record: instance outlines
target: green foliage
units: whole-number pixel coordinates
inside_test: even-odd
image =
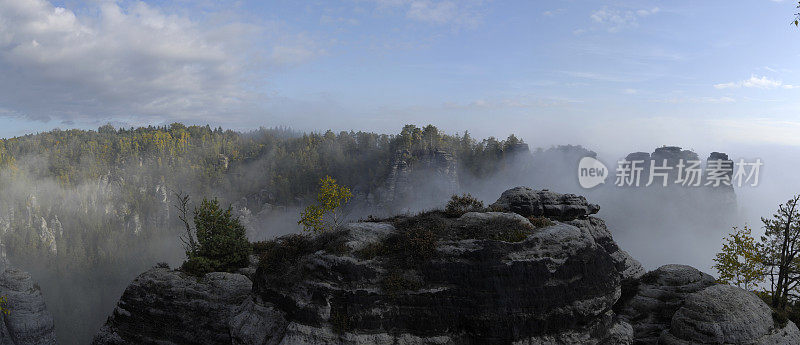
[[[322,232],[326,230],[333,230],[339,227],[343,221],[342,213],[342,208],[353,196],[349,188],[343,186],[339,186],[334,179],[329,176],[326,176],[320,180],[316,201],[316,204],[310,205],[301,213],[301,218],[297,223],[303,226],[304,231]]]
[[[800,195],[796,195],[783,204],[779,205],[778,210],[770,218],[762,217],[765,233],[758,244],[758,252],[769,279],[769,291],[772,298],[772,306],[777,309],[785,309],[789,304],[791,295],[800,281]]]
[[[238,218],[232,216],[230,207],[221,210],[217,198],[210,200],[204,198],[199,207],[195,207],[193,219],[194,227],[193,230],[186,218],[186,204],[188,200],[188,195],[184,198],[180,198],[180,204],[178,208],[183,213],[178,216],[184,221],[186,232],[182,238],[185,244],[187,259],[180,268],[184,271],[194,275],[202,275],[209,272],[218,271],[224,271],[231,272],[246,266],[248,262],[248,257],[252,249],[251,245],[246,238],[246,230],[240,223]]]
[[[303,133],[286,128],[260,128],[246,133],[205,126],[190,126],[174,123],[167,126],[116,128],[107,124],[95,130],[56,130],[0,140],[0,207],[9,226],[3,240],[10,260],[24,263],[51,279],[51,291],[62,284],[76,287],[60,291],[61,296],[48,306],[66,329],[103,320],[92,320],[93,311],[106,301],[118,298],[110,287],[125,288],[131,276],[152,266],[153,260],[165,260],[164,247],[151,244],[169,242],[185,233],[185,226],[167,205],[176,201],[169,191],[180,187],[189,194],[216,196],[224,204],[258,193],[274,206],[292,207],[317,194],[319,178],[335,175],[338,184],[368,194],[383,185],[397,151],[407,150],[410,161],[430,150],[441,150],[457,157],[464,173],[480,178],[505,168],[513,139],[475,139],[467,133],[448,135],[431,125],[420,127],[410,125],[395,134],[346,131]],[[55,224],[61,224],[64,232],[54,231],[56,251],[52,251],[39,237],[43,219],[53,231]],[[90,303],[81,303],[83,296],[99,296]],[[71,343],[83,343],[87,340],[75,338]],[[203,264],[192,261],[204,271]],[[121,263],[130,270],[120,270]],[[74,319],[76,314],[88,316]]]
[[[195,208],[194,217],[195,231],[198,245],[195,251],[189,253],[189,259],[196,258],[202,258],[207,260],[211,267],[212,271],[224,271],[231,272],[248,265],[248,257],[251,251],[251,246],[246,237],[246,229],[240,224],[239,219],[231,215],[231,208],[224,209],[220,208],[217,198],[209,200],[204,198],[200,206]]]
[[[218,270],[217,267],[219,267],[219,263],[212,260],[208,258],[200,256],[190,256],[181,266],[181,271],[185,272],[192,275],[198,276],[202,276],[208,273],[213,272]]]
[[[8,299],[6,295],[2,295],[1,297],[0,295],[0,313],[7,315],[11,314],[10,313],[10,305],[9,307]]]
[[[800,26],[800,13],[795,13],[795,18],[792,22],[796,27]],[[800,8],[800,2],[799,0],[798,5],[796,5],[796,8]]]
[[[479,212],[484,210],[484,206],[483,202],[476,199],[470,194],[464,194],[460,196],[456,195],[452,195],[450,200],[447,204],[445,208],[445,212],[448,216],[453,217],[459,217],[464,214],[468,212]]]
[[[775,326],[781,328],[785,327],[789,320],[796,324],[800,321],[800,303],[795,302],[791,302],[784,308],[777,308],[771,307],[772,311],[771,315]],[[756,295],[763,301],[769,305],[772,301],[772,296],[769,292],[759,291],[755,291]]]
[[[750,227],[746,225],[742,228],[734,227],[732,233],[725,237],[721,252],[717,253],[714,259],[715,264],[712,266],[719,272],[719,276],[718,280],[720,283],[734,285],[747,290],[755,289],[756,285],[764,281],[766,275],[766,271],[763,265],[756,241],[752,236]]]
[[[758,242],[753,238],[749,227],[737,228],[725,238],[721,252],[716,255],[714,267],[719,271],[719,282],[735,285],[748,290],[757,288],[765,280],[769,283],[761,286],[764,290],[758,292],[760,298],[769,299],[769,304],[773,309],[776,323],[782,323],[793,314],[800,315],[800,309],[796,308],[796,289],[800,281],[800,206],[800,195],[796,195],[784,203],[779,205],[778,210],[770,217],[762,217],[765,233]]]

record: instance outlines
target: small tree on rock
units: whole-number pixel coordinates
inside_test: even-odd
[[[248,265],[248,257],[251,251],[251,245],[246,237],[246,230],[237,217],[232,217],[232,210],[230,206],[226,209],[220,208],[217,198],[210,200],[204,198],[199,207],[195,207],[193,212],[194,236],[192,234],[192,228],[187,219],[185,205],[188,200],[188,195],[186,199],[180,199],[181,203],[178,208],[184,212],[179,216],[186,226],[186,233],[183,237],[187,255],[187,260],[182,266],[183,270],[193,274],[200,275],[215,271],[224,271],[231,272]]]
[[[342,213],[343,206],[347,204],[352,197],[350,189],[344,186],[339,186],[332,177],[326,176],[320,180],[320,185],[315,204],[307,206],[302,213],[298,224],[302,225],[305,231],[321,232],[338,228],[344,221],[344,217]]]
[[[777,309],[785,309],[789,300],[797,297],[795,291],[800,283],[800,203],[800,195],[796,195],[783,204],[779,205],[777,212],[770,218],[762,217],[762,222],[764,223],[765,235],[761,237],[761,243],[759,243],[759,250],[767,270],[767,275],[770,279],[770,291],[772,298],[772,306]]]
[[[737,286],[746,290],[750,290],[756,287],[758,283],[763,282],[766,274],[762,259],[759,253],[756,240],[752,237],[750,227],[746,225],[742,228],[734,227],[732,233],[725,237],[721,252],[717,253],[714,259],[715,263],[714,267],[719,273],[719,282]]]

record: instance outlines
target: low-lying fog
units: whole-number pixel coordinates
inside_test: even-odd
[[[686,199],[651,188],[630,188],[622,190],[614,185],[616,161],[635,151],[652,152],[656,147],[639,146],[625,151],[610,152],[598,151],[597,156],[610,170],[606,183],[590,190],[581,188],[578,183],[577,170],[579,156],[558,154],[545,150],[544,155],[531,146],[531,154],[522,156],[513,164],[493,177],[477,179],[463,174],[459,176],[461,193],[471,193],[489,205],[506,189],[519,186],[583,195],[591,202],[602,206],[598,216],[604,219],[618,244],[649,269],[670,263],[689,264],[715,276],[712,259],[721,246],[722,238],[735,226],[752,225],[755,235],[762,233],[760,217],[770,216],[781,203],[800,191],[794,169],[800,166],[800,149],[780,146],[741,146],[717,147],[695,151],[703,161],[714,151],[727,152],[734,161],[743,158],[749,161],[759,157],[764,164],[760,171],[758,187],[735,188],[737,205],[728,212],[720,212],[718,205],[702,200],[703,193],[687,194]],[[100,327],[129,282],[140,273],[158,262],[166,262],[177,268],[183,260],[183,253],[176,232],[166,231],[161,234],[144,238],[135,251],[134,260],[120,261],[99,270],[85,272],[68,267],[54,276],[50,261],[12,262],[18,266],[29,271],[40,284],[49,307],[56,317],[56,325],[61,343],[83,343]],[[268,240],[280,235],[301,231],[296,222],[301,208],[290,208],[283,212],[273,212],[272,216],[252,219],[250,235],[251,240]],[[410,182],[420,191],[420,198],[397,208],[406,213],[443,206],[451,196],[447,193],[430,193],[439,182],[422,173],[419,179]],[[350,214],[354,221],[375,211],[354,209]],[[248,179],[259,178],[258,170],[240,174]],[[224,191],[216,191],[220,195],[225,195]]]

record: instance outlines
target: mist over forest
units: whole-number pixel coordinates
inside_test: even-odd
[[[799,1],[555,1],[415,0],[299,1],[0,0],[0,344],[350,344],[575,344],[672,344],[683,343],[800,344],[800,159],[800,71],[798,67]],[[743,184],[733,182],[747,164],[756,162]],[[687,183],[684,163],[691,163],[699,183]],[[731,184],[711,185],[715,177]]]
[[[354,197],[346,208],[347,219],[354,221],[372,216],[381,217],[442,207],[453,194],[469,193],[490,205],[507,188],[522,186],[582,195],[601,206],[600,216],[606,220],[616,240],[650,270],[665,262],[690,264],[710,271],[711,259],[731,226],[742,224],[747,218],[738,211],[749,206],[747,199],[737,198],[732,188],[726,192],[661,188],[623,189],[613,185],[613,175],[606,184],[587,191],[577,184],[577,162],[584,156],[598,157],[590,148],[570,145],[533,148],[512,133],[505,139],[471,137],[468,132],[449,135],[432,126],[407,125],[395,134],[351,132],[302,133],[286,128],[262,128],[247,132],[175,123],[165,127],[119,128],[107,125],[95,130],[57,130],[0,140],[0,232],[4,253],[12,263],[30,272],[41,287],[49,309],[54,313],[59,341],[68,344],[85,343],[96,332],[129,282],[144,270],[162,261],[176,268],[186,258],[179,239],[182,226],[175,214],[176,193],[188,193],[194,206],[203,198],[218,198],[223,205],[230,205],[247,229],[250,241],[268,240],[280,235],[302,232],[297,222],[301,209],[313,201],[319,179],[328,175],[352,189]],[[630,153],[622,152],[604,159],[612,163]]]

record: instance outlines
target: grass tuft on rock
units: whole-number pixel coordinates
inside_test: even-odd
[[[541,217],[531,216],[527,218],[530,222],[535,228],[543,228],[548,227],[554,225],[554,222],[548,218],[544,217]]]
[[[446,204],[445,213],[448,217],[455,218],[459,217],[468,212],[480,212],[485,210],[483,202],[477,199],[470,194],[465,194],[461,195],[452,195],[451,200]]]

